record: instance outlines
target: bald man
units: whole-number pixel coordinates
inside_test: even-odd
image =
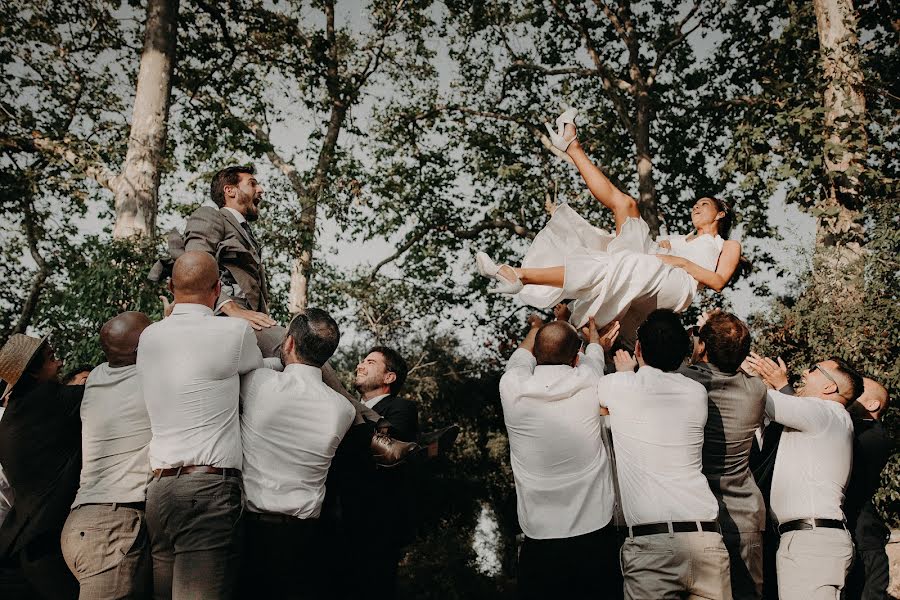
[[[81,599],[124,598],[142,598],[150,587],[149,546],[147,542],[145,519],[145,489],[149,472],[148,447],[151,437],[151,425],[144,401],[136,365],[138,344],[141,334],[150,324],[148,317],[141,312],[125,312],[107,321],[100,330],[100,344],[108,361],[92,370],[88,378],[80,411],[82,426],[82,465],[79,488],[61,535],[62,552],[68,566],[79,582]]]
[[[169,286],[176,300],[171,316],[146,328],[140,338],[137,363],[153,434],[148,451],[153,477],[147,488],[147,525],[152,550],[154,598],[166,598],[230,598],[236,583],[241,538],[242,476],[242,453],[239,418],[240,376],[263,366],[280,369],[279,359],[269,359],[265,364],[249,321],[232,317],[215,317],[213,311],[221,289],[216,261],[206,252],[186,252],[175,262]]]
[[[892,443],[881,422],[881,417],[889,407],[888,389],[866,376],[863,380],[863,392],[857,400],[848,407],[854,423],[853,465],[845,499],[844,510],[855,545],[856,558],[846,581],[846,597],[866,600],[886,598],[889,581],[889,567],[888,558],[885,550],[889,531],[871,500],[880,485],[882,471],[891,455]]]
[[[596,387],[604,372],[604,348],[609,349],[617,332],[617,323],[602,339],[594,327],[584,354],[579,354],[581,342],[575,329],[564,320],[542,325],[540,317],[530,318],[531,329],[508,363],[499,385],[505,424],[508,432],[519,522],[525,535],[519,558],[519,591],[522,598],[564,598],[603,597],[620,581],[617,564],[617,539],[612,521],[615,498],[610,462],[601,437],[602,423]]]

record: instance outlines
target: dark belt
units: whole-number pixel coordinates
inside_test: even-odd
[[[841,529],[847,530],[846,525],[842,520],[832,519],[797,519],[779,525],[778,530],[779,534],[782,535],[787,532],[801,530],[812,530],[818,528]]]
[[[183,467],[160,469],[153,470],[153,475],[155,478],[175,476],[196,473],[201,473],[221,475],[231,477],[241,477],[241,470],[233,468],[221,468],[212,466],[200,465],[192,465]]]
[[[682,533],[703,531],[708,532],[715,532],[719,531],[716,521],[684,521],[682,522],[671,522],[671,531],[674,533]],[[631,537],[670,533],[669,522],[663,522],[661,523],[653,523],[631,526]]]
[[[87,503],[79,505],[79,507],[86,506],[106,506],[114,508],[127,508],[144,511],[146,507],[144,502],[123,502],[121,503]]]
[[[249,511],[245,511],[243,516],[249,520],[268,523],[286,524],[305,523],[311,525],[317,523],[317,518],[301,518],[279,513],[261,513]]]

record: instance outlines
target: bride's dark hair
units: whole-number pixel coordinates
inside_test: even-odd
[[[725,216],[717,221],[718,234],[724,239],[728,240],[734,223],[734,215],[731,208],[727,202],[711,195],[706,197],[712,200],[715,204],[719,212],[724,212]]]
[[[725,216],[717,221],[717,229],[719,236],[726,240],[729,238],[735,219],[735,215],[729,204],[725,201],[714,196],[710,195],[704,197],[711,199],[715,204],[719,212],[724,212]],[[752,272],[752,263],[745,255],[741,254],[738,266],[732,279],[734,281],[748,275]]]

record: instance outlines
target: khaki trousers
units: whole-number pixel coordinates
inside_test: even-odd
[[[729,555],[719,532],[666,533],[627,538],[620,552],[625,600],[703,599],[718,600],[731,600],[731,588],[729,570]]]
[[[776,558],[776,565],[778,581],[778,591],[780,600],[838,600],[853,559],[854,550],[850,535],[847,531],[840,529],[818,528],[811,530],[790,531],[782,535]]]
[[[61,547],[66,564],[78,580],[80,588],[79,600],[111,600],[148,598],[151,585],[151,569],[148,538],[145,525],[144,511],[128,507],[100,505],[82,505],[71,511],[61,534]]]

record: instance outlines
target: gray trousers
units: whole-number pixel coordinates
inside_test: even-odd
[[[723,540],[729,554],[732,593],[734,600],[758,600],[762,598],[763,568],[762,532],[723,532]]]
[[[354,424],[362,424],[363,420],[377,423],[380,418],[377,412],[360,402],[346,390],[330,365],[326,363],[322,369],[324,383],[345,397],[355,408],[357,414]],[[287,332],[285,328],[279,325],[275,325],[261,330],[254,330],[260,350],[265,358],[280,356],[281,345]]]
[[[849,532],[841,529],[818,528],[813,530],[790,531],[781,536],[776,560],[779,599],[784,600],[839,600],[853,558],[854,549]]]
[[[698,532],[654,534],[626,539],[620,551],[620,558],[624,583],[624,597],[629,600],[694,599],[727,600],[731,598],[728,552],[718,532]]]
[[[80,589],[79,600],[111,600],[148,598],[151,582],[149,547],[145,523],[144,511],[129,507],[102,505],[84,505],[75,508],[71,511],[62,531],[61,538],[62,553],[68,567],[78,580]]]
[[[151,546],[154,594],[155,600],[212,600],[232,598],[238,578],[242,537],[242,517],[243,486],[240,478],[213,474],[194,473],[154,479],[148,484],[146,517]]]

